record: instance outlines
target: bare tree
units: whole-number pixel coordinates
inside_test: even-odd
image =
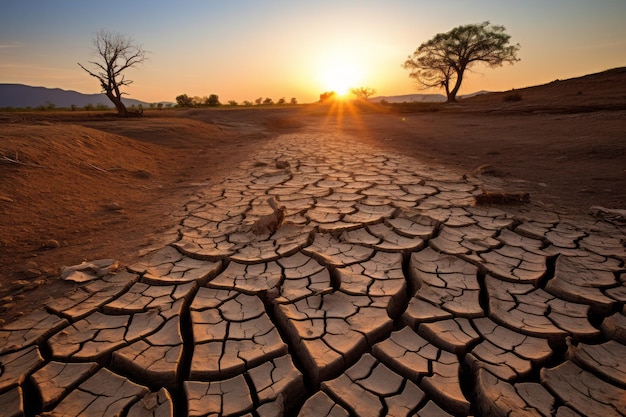
[[[367,100],[376,93],[376,90],[372,88],[368,87],[361,87],[357,88],[351,88],[350,91],[357,99],[363,100]]]
[[[120,89],[132,83],[132,81],[125,78],[123,73],[128,69],[136,66],[144,62],[147,58],[147,51],[144,50],[142,45],[138,44],[130,37],[117,33],[103,31],[97,32],[93,40],[95,61],[88,61],[96,68],[92,71],[88,69],[80,63],[77,64],[90,75],[98,79],[102,88],[103,93],[112,101],[116,108],[119,115],[128,115],[128,111],[122,100],[122,95],[125,93]]]
[[[510,36],[505,32],[504,26],[492,25],[487,21],[480,24],[472,24],[457,27],[446,33],[440,33],[428,41],[421,44],[413,54],[404,62],[403,67],[411,72],[409,76],[426,88],[436,87],[445,89],[448,102],[454,102],[461,85],[466,70],[476,63],[483,63],[492,68],[498,67],[506,63],[513,63],[519,60],[516,55],[520,48],[519,44],[509,45]]]

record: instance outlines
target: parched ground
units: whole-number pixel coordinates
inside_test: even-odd
[[[543,415],[626,416],[625,319],[626,232],[621,218],[610,222],[588,215],[591,205],[623,210],[626,196],[623,83],[611,72],[600,75],[615,89],[590,89],[598,79],[573,80],[569,91],[557,82],[544,87],[544,100],[536,89],[520,90],[521,100],[510,102],[498,95],[425,109],[343,105],[155,112],[140,119],[120,120],[106,115],[17,113],[2,115],[0,149],[1,305],[5,325],[0,328],[0,404],[7,415],[243,416],[428,415],[446,416]],[[77,272],[71,277],[86,284],[71,284],[60,279],[60,266],[108,257],[120,262],[119,272],[95,278]],[[478,204],[483,192],[490,192],[491,200]]]
[[[445,166],[463,174],[487,173],[486,181],[496,187],[528,192],[532,202],[562,213],[587,214],[591,206],[626,209],[626,80],[626,70],[619,70],[517,91],[520,101],[505,101],[512,92],[485,95],[451,106],[434,106],[430,109],[376,108],[342,105],[252,109],[232,109],[150,112],[145,118],[121,120],[111,116],[82,113],[7,113],[0,115],[0,305],[5,321],[68,290],[68,285],[57,280],[62,267],[88,260],[112,258],[126,265],[162,242],[164,233],[177,225],[184,202],[203,186],[214,183],[233,170],[267,140],[286,132],[342,132],[377,148],[412,156],[428,164]]]

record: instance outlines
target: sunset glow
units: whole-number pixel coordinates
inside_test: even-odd
[[[353,87],[370,87],[382,96],[428,93],[442,93],[442,89],[420,90],[401,65],[420,44],[459,25],[486,21],[505,26],[513,42],[521,45],[518,64],[495,69],[478,66],[464,79],[460,94],[469,94],[480,90],[505,91],[588,74],[626,65],[626,26],[622,23],[626,12],[626,2],[569,0],[514,2],[479,0],[475,2],[428,2],[424,0],[391,0],[384,2],[353,0],[321,0],[313,2],[300,0],[266,2],[255,0],[226,1],[220,0],[202,2],[183,0],[179,3],[153,2],[147,8],[143,2],[51,2],[26,0],[6,3],[0,15],[0,83],[15,83],[98,94],[100,86],[76,64],[92,61],[92,37],[100,29],[129,35],[150,52],[148,62],[124,75],[133,82],[127,89],[127,96],[149,102],[174,101],[177,95],[201,96],[218,95],[221,101],[253,101],[260,97],[296,99],[299,104],[317,102],[321,93],[331,91],[344,95]],[[580,22],[585,22],[585,31],[579,30]]]
[[[340,58],[332,58],[329,62],[322,64],[323,68],[320,73],[320,81],[323,86],[325,91],[333,91],[340,96],[345,96],[349,94],[351,88],[358,86],[362,82],[363,76],[363,72],[359,66],[353,62]]]

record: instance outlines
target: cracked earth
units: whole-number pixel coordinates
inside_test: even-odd
[[[427,166],[403,155],[377,151],[338,135],[296,134],[279,136],[262,148],[233,175],[197,194],[185,207],[185,216],[169,244],[122,271],[95,280],[0,329],[0,414],[6,416],[358,416],[626,416],[626,253],[624,229],[590,218],[571,221],[527,205],[499,208],[476,206],[474,196],[482,193],[480,180]],[[269,200],[285,211],[282,226],[260,230],[254,226],[276,213]]]

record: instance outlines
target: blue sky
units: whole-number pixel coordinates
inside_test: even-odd
[[[135,82],[127,89],[130,96],[148,101],[173,101],[176,95],[205,96],[217,93],[221,100],[253,100],[258,97],[287,98],[295,97],[301,102],[315,101],[320,93],[333,88],[333,78],[342,77],[354,85],[375,88],[381,96],[420,92],[401,65],[420,44],[440,32],[445,32],[459,25],[485,21],[505,25],[513,43],[521,43],[520,63],[495,69],[477,67],[464,81],[463,93],[481,90],[504,90],[538,84],[626,65],[626,0],[493,1],[349,0],[285,1],[281,0],[127,1],[109,0],[105,2],[3,0],[0,16],[0,83],[15,83],[69,89],[90,93],[100,91],[97,82],[78,67],[77,62],[86,63],[90,60],[93,34],[102,29],[129,35],[151,52],[149,61],[126,75]]]

